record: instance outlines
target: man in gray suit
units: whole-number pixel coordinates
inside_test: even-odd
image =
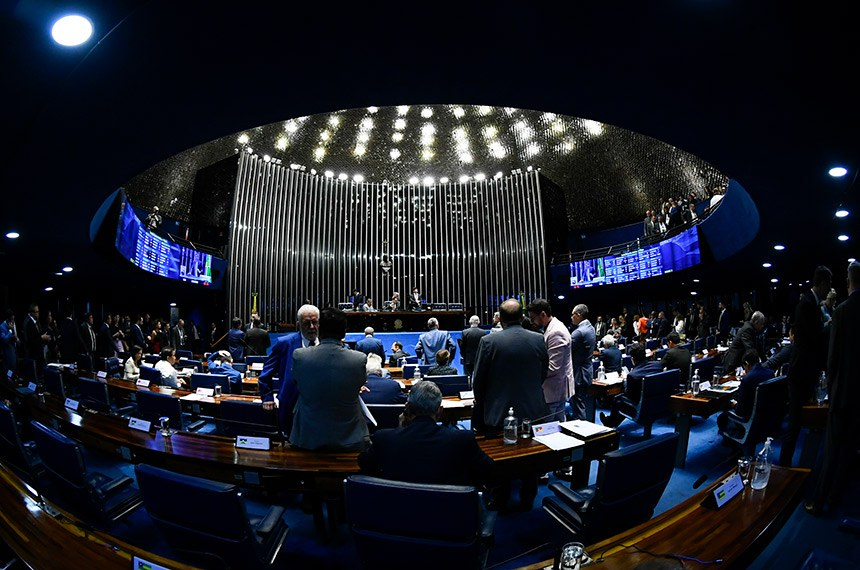
[[[424,364],[436,365],[436,353],[440,350],[447,349],[453,359],[456,352],[456,347],[449,332],[445,331],[439,329],[439,322],[435,317],[431,317],[427,322],[428,332],[424,333],[419,336],[419,340],[415,347],[416,354],[419,358],[423,358]]]
[[[592,358],[596,343],[596,337],[594,328],[588,320],[588,307],[583,304],[579,304],[574,307],[571,317],[572,322],[575,328],[571,334],[571,341],[572,363],[574,376],[575,390],[569,401],[572,415],[572,419],[594,421],[594,405],[593,398],[588,395],[588,389],[592,382],[593,373]]]
[[[476,315],[472,315],[469,320],[470,327],[462,331],[461,338],[458,340],[460,347],[464,373],[471,378],[474,368],[474,364],[479,344],[481,339],[488,333],[479,327],[480,323],[480,318]]]
[[[547,377],[543,384],[543,393],[551,414],[547,421],[565,421],[565,405],[573,390],[573,370],[571,362],[570,334],[564,324],[557,318],[552,315],[552,310],[548,301],[544,299],[537,299],[528,305],[527,310],[529,317],[535,325],[544,330],[544,337],[549,357],[549,364]]]
[[[342,340],[345,336],[347,323],[343,310],[329,307],[321,311],[319,321],[319,346],[296,349],[293,355],[292,376],[299,393],[294,415],[290,441],[293,446],[309,450],[361,450],[365,448],[369,437],[367,425],[359,401],[359,393],[366,380],[366,354],[343,347]]]

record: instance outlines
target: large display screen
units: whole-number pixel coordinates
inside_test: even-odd
[[[570,287],[576,288],[607,284],[620,283],[653,277],[690,267],[699,263],[701,258],[697,225],[683,232],[655,244],[617,254],[573,262],[570,263]]]
[[[212,286],[212,255],[179,245],[147,231],[129,203],[123,199],[121,207],[116,238],[116,248],[124,258],[145,271],[161,276],[206,286]]]

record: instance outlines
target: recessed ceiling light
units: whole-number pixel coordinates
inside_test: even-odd
[[[416,176],[410,177],[409,184],[413,185],[417,185],[419,182],[419,178]]]
[[[435,182],[434,178],[431,176],[426,176],[423,180],[423,185],[428,186],[432,186]]]
[[[19,232],[11,231],[5,234],[8,239],[18,239],[20,236]]]
[[[849,215],[849,211],[841,208],[835,212],[835,216],[838,218],[843,218],[848,216]]]
[[[69,266],[66,266],[62,268],[62,271],[66,273],[73,271],[73,267]]]
[[[857,260],[853,257],[848,259],[849,263],[853,263]]]
[[[692,291],[691,290],[690,295],[695,296],[697,295],[697,292],[696,291]]]
[[[447,177],[443,177],[438,181],[442,184],[448,184],[449,180],[449,178]]]
[[[841,177],[846,175],[848,170],[843,167],[832,167],[828,172],[830,176],[835,177]]]
[[[93,30],[93,26],[89,19],[79,15],[69,15],[61,18],[54,23],[51,32],[54,41],[61,45],[70,47],[79,45],[85,42],[92,36]]]
[[[780,280],[777,278],[773,278],[769,281],[771,281],[771,283],[776,283]]]
[[[44,291],[48,292],[53,291],[53,287],[52,287],[49,286],[44,288]]]
[[[565,296],[563,295],[559,295],[557,296],[558,300],[564,300],[565,298]]]
[[[63,276],[63,273],[61,272],[55,272],[54,275],[57,276]]]
[[[172,302],[168,305],[171,307],[175,307],[178,305],[174,302]]]
[[[785,248],[785,246],[780,244],[776,244],[778,245],[774,245],[774,250],[779,251],[783,251]]]
[[[849,236],[844,234],[840,235],[839,235],[837,239],[842,242],[847,241],[849,240]]]
[[[772,263],[768,262],[764,262],[763,264],[762,262],[762,267],[767,268],[768,268],[772,267]]]

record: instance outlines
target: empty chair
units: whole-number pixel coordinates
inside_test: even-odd
[[[202,361],[188,358],[180,358],[177,364],[178,369],[192,368],[199,373],[203,373],[204,370]]]
[[[369,410],[376,422],[375,427],[371,422],[367,425],[372,432],[379,429],[394,428],[399,427],[400,421],[400,417],[405,408],[405,404],[366,404],[367,409]]]
[[[693,344],[693,348],[692,353],[697,354],[702,353],[706,348],[705,343],[706,345],[706,338],[700,337],[694,340]]]
[[[344,482],[346,518],[364,568],[373,569],[402,568],[410,566],[413,561],[419,567],[455,569],[484,567],[494,533],[495,513],[485,511],[480,494],[474,486],[438,485],[401,482],[362,475],[352,475]]]
[[[243,375],[243,376],[246,375],[248,368],[248,364],[246,363],[233,362],[232,367]]]
[[[442,393],[443,397],[458,396],[460,392],[472,390],[469,384],[469,377],[465,375],[441,375],[439,376],[429,376],[423,379],[432,381],[436,383]]]
[[[415,372],[416,368],[420,369],[422,376],[426,376],[427,372],[432,366],[427,364],[406,364],[402,367],[403,375],[403,379],[410,379],[414,377]]]
[[[25,441],[21,438],[20,427],[16,420],[13,410],[0,399],[0,454],[18,475],[33,485],[37,485],[40,474],[44,471],[39,457],[35,449],[35,443],[31,441]]]
[[[87,470],[82,447],[78,443],[53,429],[34,420],[30,423],[37,451],[44,467],[46,475],[45,495],[59,505],[68,509],[77,516],[103,527],[109,527],[111,523],[119,520],[129,515],[141,505],[141,498],[130,477],[124,476],[113,478],[101,472]]]
[[[272,438],[280,436],[276,412],[263,410],[262,402],[255,402],[239,400],[223,400],[219,406],[220,419],[223,433],[229,436],[244,435],[268,437]]]
[[[185,416],[182,412],[181,403],[179,399],[169,394],[162,394],[157,392],[139,391],[137,395],[137,410],[134,416],[151,422],[155,427],[161,417],[168,417],[172,429],[194,431],[199,429],[206,423],[202,419],[192,422],[186,421]]]
[[[109,393],[107,384],[100,381],[86,378],[79,378],[78,391],[79,398],[81,402],[85,407],[99,411],[120,415],[126,414],[134,409],[134,406],[128,406],[119,408],[112,403]]]
[[[140,379],[146,380],[157,385],[162,385],[162,376],[160,371],[154,368],[146,366],[140,366]]]
[[[706,339],[706,348],[709,349],[715,349],[717,345],[716,335],[709,335]]]
[[[214,389],[217,386],[221,386],[222,394],[229,394],[231,390],[229,381],[229,377],[225,374],[196,373],[192,373],[190,379],[190,390],[196,390],[200,388]]]
[[[44,391],[65,400],[66,396],[62,374],[60,370],[54,367],[46,367],[44,379]]]
[[[656,349],[659,345],[659,341],[655,338],[656,339],[648,339],[647,338],[645,347],[652,350]]]
[[[37,366],[35,360],[31,358],[25,358],[20,361],[18,369],[18,373],[26,382],[37,382],[38,378]]]
[[[670,397],[677,392],[680,379],[680,371],[676,369],[671,369],[662,372],[646,376],[643,379],[638,402],[629,402],[623,395],[618,407],[621,414],[643,426],[645,438],[651,437],[652,427],[654,421],[670,415]]]
[[[149,364],[154,365],[160,360],[160,356],[156,354],[145,354],[143,357],[143,361]]]
[[[690,370],[691,379],[698,369],[701,381],[711,381],[716,366],[718,361],[717,357],[705,357],[692,362],[691,361]],[[681,379],[686,381],[688,379]]]
[[[78,371],[95,371],[93,359],[89,354],[82,354],[77,355],[76,360],[76,364]]]
[[[650,519],[672,475],[679,436],[675,433],[668,433],[605,454],[600,461],[595,485],[574,490],[557,481],[549,486],[554,495],[543,498],[542,509],[585,543],[593,543],[637,525]]]
[[[139,463],[134,470],[141,489],[146,510],[178,557],[205,568],[269,568],[275,563],[290,529],[283,519],[284,507],[274,506],[252,518],[237,486],[177,473]]]
[[[109,357],[105,359],[105,371],[108,377],[121,378],[123,373],[122,364],[118,357]]]
[[[409,356],[404,357],[404,364],[418,364],[418,357],[413,355]]]
[[[632,357],[626,354],[622,356],[622,367],[627,367],[628,371],[632,369],[633,368]]]
[[[181,349],[177,349],[175,352],[177,358],[181,359],[179,360],[186,359],[193,359],[193,355],[192,351],[188,350]]]
[[[250,355],[245,357],[245,363],[249,368],[253,364],[264,364],[268,356],[256,355]],[[234,365],[235,368],[235,362]]]
[[[755,397],[751,414],[747,420],[730,411],[726,412],[727,416],[727,421],[725,429],[720,431],[721,435],[738,445],[747,454],[751,456],[757,444],[764,441],[768,437],[777,437],[781,430],[782,422],[786,412],[786,404],[788,397],[788,382],[786,376],[779,376],[768,380],[756,386]]]

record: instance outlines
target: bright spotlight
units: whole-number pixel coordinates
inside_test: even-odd
[[[835,177],[842,177],[846,175],[847,173],[847,169],[843,167],[832,167],[828,172],[830,176]]]
[[[89,40],[93,32],[93,26],[90,20],[80,15],[70,15],[61,18],[54,23],[51,32],[54,41],[61,45],[70,47],[82,44]]]
[[[844,234],[838,236],[838,240],[844,242],[849,240],[849,236]]]
[[[762,262],[762,267],[767,268],[768,268],[772,267],[772,263],[768,262],[764,262],[763,264]]]
[[[841,208],[835,212],[835,216],[838,218],[843,218],[848,216],[849,215],[849,211]]]
[[[62,268],[62,270],[63,272],[68,273],[73,271],[73,267],[69,266],[66,266]]]
[[[6,238],[11,239],[18,239],[20,236],[19,232],[11,231],[5,234]]]
[[[785,246],[780,244],[776,244],[778,245],[774,245],[773,249],[777,251],[781,251],[785,250]]]

